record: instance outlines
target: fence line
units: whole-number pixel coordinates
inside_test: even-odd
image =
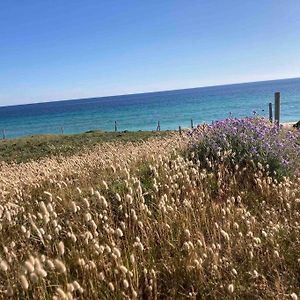
[[[274,122],[279,125],[280,123],[281,115],[280,117],[281,111],[280,107],[281,103],[280,97],[281,98],[280,92],[275,92],[274,95]],[[273,120],[273,104],[271,102],[269,103],[268,104],[269,120],[272,124]],[[2,129],[2,137],[4,141],[7,137],[7,131],[4,127],[4,129]],[[114,120],[114,132],[118,132],[118,122]],[[156,131],[161,131],[161,123],[158,119],[157,124]],[[194,127],[194,122],[192,118],[190,120],[190,128],[193,129]],[[64,126],[60,126],[60,133],[64,135]],[[178,131],[181,136],[182,132],[182,128],[181,125],[179,125],[178,130]]]
[[[275,114],[275,122],[278,126],[280,123],[280,92],[275,92],[274,96],[275,100],[274,98]]]
[[[272,124],[273,120],[273,116],[272,107],[272,103],[269,103],[269,120]]]

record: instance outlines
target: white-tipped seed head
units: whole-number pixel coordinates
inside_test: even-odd
[[[28,290],[29,286],[28,280],[27,279],[25,275],[21,275],[20,277],[20,281],[21,285],[22,286],[24,290]]]
[[[298,300],[298,297],[296,293],[293,293],[290,295],[292,300]]]
[[[123,233],[121,229],[119,228],[117,228],[116,233],[118,237],[123,237]]]
[[[0,265],[0,269],[5,272],[8,270],[8,265],[6,261],[5,260],[1,260]]]
[[[113,292],[115,290],[114,286],[112,282],[111,281],[108,285],[109,289]]]
[[[58,259],[55,259],[54,261],[54,265],[57,270],[61,273],[65,273],[66,272],[66,268],[63,262]]]
[[[233,284],[229,284],[228,287],[228,291],[229,293],[233,293],[234,291],[234,285]]]
[[[63,256],[65,252],[65,249],[64,244],[61,240],[58,245],[58,252],[60,256]]]
[[[129,285],[128,281],[125,279],[123,281],[124,288],[127,289],[128,289]]]
[[[128,270],[124,265],[122,265],[119,267],[122,273],[125,274],[129,271]]]

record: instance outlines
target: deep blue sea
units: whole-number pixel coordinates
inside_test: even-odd
[[[178,126],[189,127],[191,118],[195,124],[227,118],[230,114],[234,117],[252,116],[254,110],[261,116],[268,116],[268,102],[274,102],[274,92],[281,91],[281,120],[286,122],[300,120],[300,78],[292,79],[228,85],[180,90],[107,97],[60,101],[36,104],[0,107],[0,130],[5,129],[7,138],[39,134],[61,133],[61,127],[65,128],[63,133],[78,133],[98,129],[106,131],[113,131],[116,120],[119,131],[155,130],[159,119],[162,130],[169,129],[178,129]]]

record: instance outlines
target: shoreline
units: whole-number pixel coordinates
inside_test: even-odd
[[[294,125],[299,121],[296,121],[292,122],[284,122],[280,124],[285,128],[293,129],[293,125]]]
[[[13,162],[19,163],[54,156],[69,156],[92,148],[98,145],[102,145],[108,143],[122,143],[120,144],[140,142],[155,138],[162,139],[177,133],[177,135],[181,133],[177,130],[145,131],[131,131],[109,132],[97,130],[92,130],[83,133],[75,134],[56,134],[34,135],[14,138],[10,138],[0,141],[0,162],[12,163]],[[297,122],[283,122],[281,124],[282,128],[293,131],[298,129],[291,127]],[[181,128],[182,132],[190,130],[190,128]]]
[[[40,139],[59,137],[72,137],[91,134],[99,134],[106,135],[104,134],[110,135],[119,134],[121,135],[126,134],[130,135],[131,134],[144,134],[142,133],[149,134],[153,134],[161,132],[169,133],[172,132],[178,132],[179,128],[174,128],[176,129],[154,130],[133,130],[111,131],[104,131],[100,129],[90,130],[81,132],[71,133],[45,133],[28,135],[24,135],[13,137],[9,137],[1,138],[0,140],[0,144],[1,142],[10,141],[16,141],[24,139],[31,139],[42,138]],[[285,128],[293,128],[293,125],[297,123],[300,119],[300,116],[298,121],[286,121],[279,123]],[[198,126],[198,125],[209,124],[211,123],[209,123],[203,122],[205,123],[194,124],[194,128]],[[182,125],[181,130],[185,130],[192,129],[189,127],[183,127]],[[267,116],[265,119],[268,120]],[[222,120],[218,120],[216,121],[220,121]]]

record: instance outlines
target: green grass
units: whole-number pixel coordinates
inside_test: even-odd
[[[81,152],[85,149],[90,149],[94,147],[98,144],[109,142],[136,142],[153,138],[165,137],[171,132],[165,131],[149,131],[127,132],[112,132],[90,131],[82,134],[64,135],[40,135],[0,141],[0,160],[9,163],[15,162],[16,163],[26,162],[32,160],[37,160],[42,158],[56,156],[60,155],[65,156],[69,156]]]

